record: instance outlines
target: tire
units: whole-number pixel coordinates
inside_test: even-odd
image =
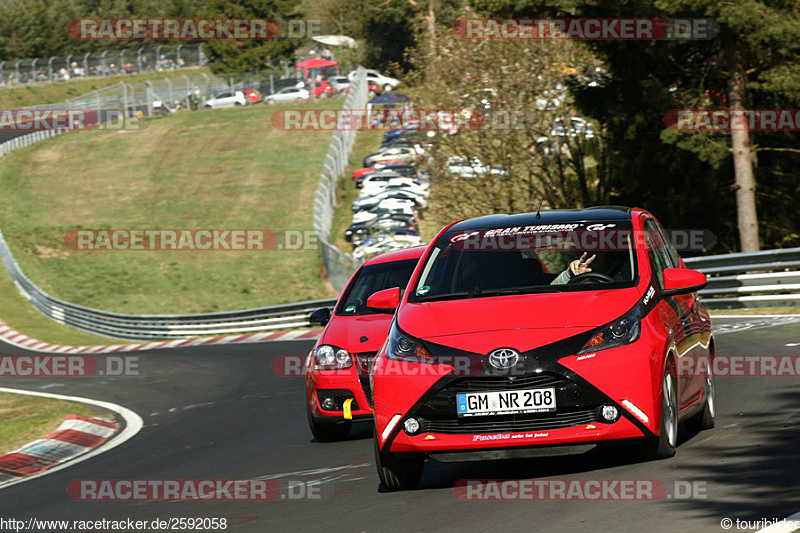
[[[309,408],[307,410],[308,420],[309,426],[314,437],[321,442],[332,442],[344,440],[349,434],[352,424],[349,422],[342,423],[320,424],[315,422]]]
[[[713,376],[707,375],[704,390],[705,401],[702,411],[686,421],[686,426],[693,432],[698,432],[714,428],[715,424],[715,408],[716,404],[714,383]]]
[[[383,87],[383,91],[385,92],[389,92],[393,90],[393,87],[389,84],[385,84]]]
[[[419,485],[423,472],[425,459],[423,454],[401,454],[381,453],[378,444],[378,432],[375,428],[374,449],[376,466],[379,478],[383,486],[390,492],[414,489]]]
[[[645,444],[644,449],[644,458],[650,460],[656,460],[668,458],[674,456],[676,452],[678,435],[678,407],[676,379],[669,365],[665,370],[662,382],[662,401],[660,433],[658,437]]]

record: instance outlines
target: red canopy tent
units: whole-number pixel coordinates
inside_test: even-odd
[[[335,61],[319,58],[312,58],[297,63],[295,67],[303,70],[303,79],[313,79],[320,75],[325,78],[339,74],[339,67],[337,62]]]

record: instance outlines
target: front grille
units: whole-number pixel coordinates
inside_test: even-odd
[[[319,403],[323,410],[336,411],[342,411],[345,400],[352,398],[353,400],[350,405],[351,410],[354,411],[360,410],[358,404],[352,392],[348,390],[322,389],[318,389],[316,392],[319,402]],[[323,401],[327,398],[332,398],[334,402],[334,406],[329,409],[324,406]]]
[[[498,391],[524,389],[535,387],[557,386],[565,382],[564,378],[551,374],[542,373],[528,376],[516,376],[508,377],[492,376],[470,377],[458,380],[447,386],[447,390],[458,392],[475,392]]]
[[[355,353],[355,355],[361,370],[368,373],[372,371],[377,351],[372,352]]]
[[[373,407],[373,398],[369,376],[360,376],[360,380],[363,390],[367,400],[370,407]]]
[[[536,431],[558,429],[583,425],[598,421],[599,408],[593,408],[566,412],[554,413],[496,416],[490,418],[484,417],[471,417],[459,419],[420,419],[421,432],[453,434],[472,434],[502,432],[531,431]]]

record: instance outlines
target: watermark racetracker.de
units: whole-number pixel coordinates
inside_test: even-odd
[[[719,24],[713,19],[703,18],[681,19],[627,18],[462,18],[456,20],[453,27],[454,35],[460,39],[487,40],[676,40],[709,40],[719,35]]]
[[[458,499],[466,501],[646,501],[673,500],[708,500],[708,482],[679,480],[667,481],[656,479],[535,479],[517,480],[487,479],[475,480],[463,479],[456,482],[453,487],[454,494]]]
[[[0,132],[67,131],[78,131],[99,129],[104,130],[138,130],[146,128],[149,124],[149,120],[143,120],[134,116],[126,116],[122,111],[114,109],[97,111],[88,109],[70,109],[19,108],[0,110]]]
[[[685,131],[727,131],[740,130],[763,131],[800,131],[800,109],[743,109],[739,110],[725,109],[674,109],[667,112],[664,117],[664,123],[670,130]]]
[[[236,41],[310,38],[320,34],[322,20],[314,20],[291,19],[281,22],[273,18],[157,18],[81,18],[71,20],[67,26],[67,33],[71,38],[80,40],[236,40]]]
[[[140,229],[118,228],[116,229],[74,229],[67,231],[64,237],[64,244],[68,249],[76,251],[228,251],[309,250],[318,249],[318,235],[312,230],[290,230],[276,231],[265,229],[229,229],[221,228],[191,229]]]
[[[139,376],[139,357],[131,355],[110,355],[98,356],[70,354],[71,355],[49,354],[47,355],[8,355],[0,356],[0,377],[79,377],[102,376],[112,377],[119,376]]]

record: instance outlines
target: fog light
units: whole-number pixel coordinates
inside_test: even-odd
[[[601,411],[601,415],[603,419],[609,422],[613,422],[617,419],[619,414],[617,408],[613,406],[606,405],[602,407]]]
[[[409,418],[405,420],[404,425],[405,430],[408,434],[413,435],[417,433],[420,429],[420,425],[418,421],[414,418]]]
[[[332,397],[327,397],[323,399],[322,404],[323,408],[328,409],[326,410],[331,410],[335,407],[335,403]]]

